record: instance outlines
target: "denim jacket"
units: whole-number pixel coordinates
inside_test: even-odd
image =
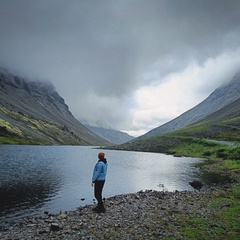
[[[104,181],[106,179],[107,169],[108,164],[107,163],[106,159],[102,159],[104,160],[99,160],[96,164],[93,171],[92,182],[100,181]]]

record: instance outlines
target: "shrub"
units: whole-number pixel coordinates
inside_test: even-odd
[[[224,152],[226,151],[223,149],[218,149],[216,153],[216,157],[219,158],[226,159],[228,156],[228,154]]]
[[[229,153],[229,154],[228,158],[234,160],[240,160],[240,148],[234,148],[236,149],[232,149]]]
[[[205,151],[204,153],[203,151],[203,156],[211,156],[212,154],[212,152],[210,151]]]

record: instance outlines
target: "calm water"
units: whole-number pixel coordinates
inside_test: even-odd
[[[91,179],[93,168],[97,160],[98,149],[94,149],[91,147],[67,146],[26,146],[0,145],[0,222],[34,214],[41,214],[45,211],[52,213],[58,213],[59,211],[72,210],[84,205],[93,203],[93,189],[91,186]],[[190,158],[175,158],[169,155],[152,153],[117,151],[111,151],[105,150],[106,156],[108,163],[108,170],[107,179],[103,193],[104,197],[109,197],[118,194],[135,192],[148,189],[162,190],[161,183],[167,191],[181,190],[193,190],[188,182],[194,179],[199,172],[194,166],[195,163],[203,160]]]

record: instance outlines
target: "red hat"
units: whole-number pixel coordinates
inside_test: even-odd
[[[100,159],[104,159],[105,155],[105,153],[101,152],[98,154],[98,158]]]

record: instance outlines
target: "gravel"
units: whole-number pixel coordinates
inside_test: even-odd
[[[123,194],[108,198],[105,201],[106,212],[98,214],[92,211],[93,205],[87,205],[74,211],[64,212],[54,215],[44,212],[42,216],[33,216],[16,221],[1,229],[0,234],[0,239],[4,240],[61,239],[117,239],[150,239],[181,238],[179,231],[184,224],[185,217],[202,217],[206,218],[215,211],[207,205],[212,200],[217,187],[204,191],[181,191],[169,192],[148,190],[130,194]]]

